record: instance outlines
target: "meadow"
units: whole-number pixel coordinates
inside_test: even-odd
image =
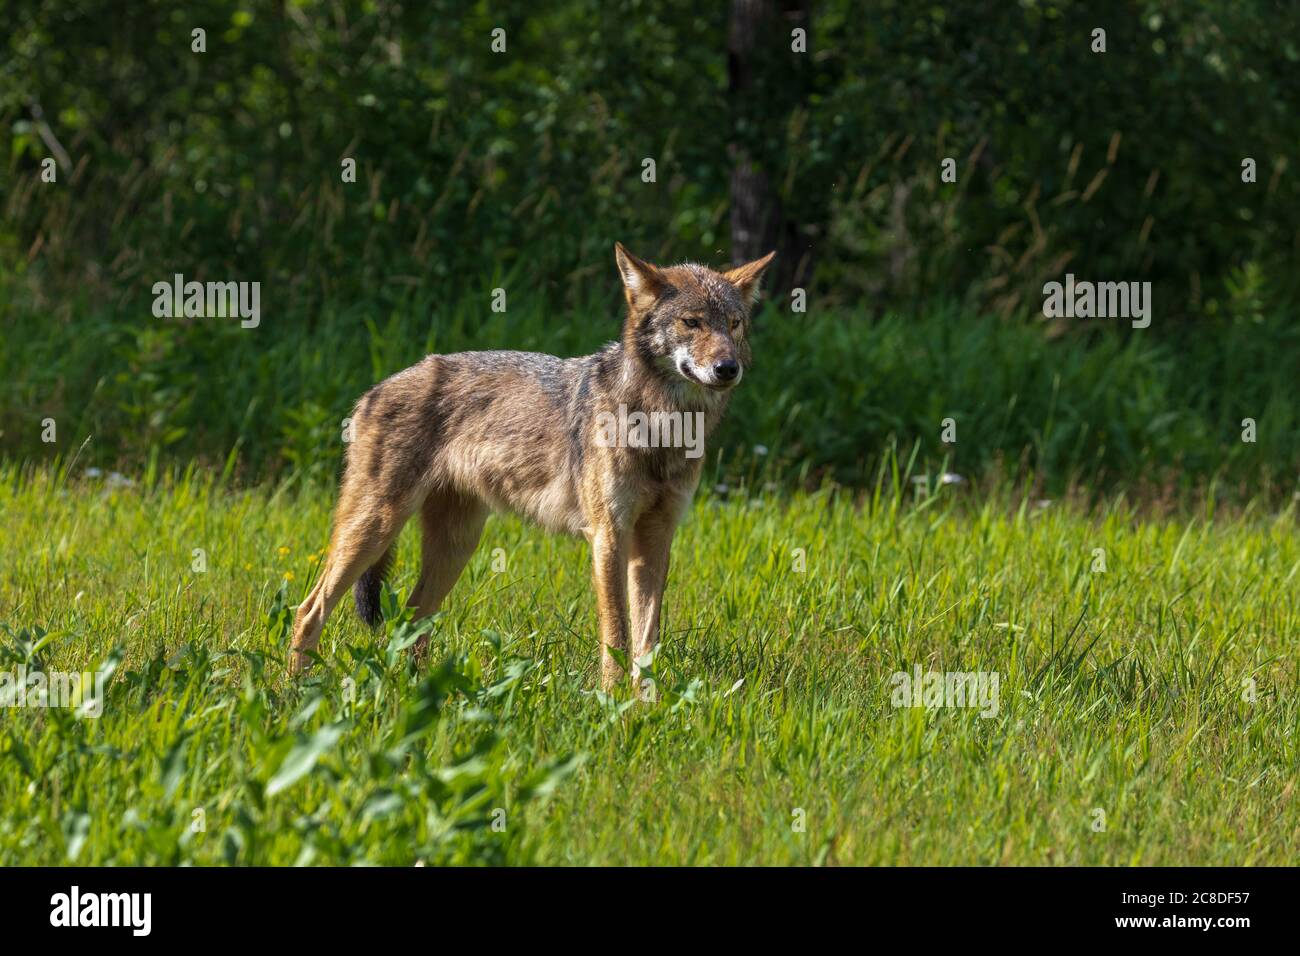
[[[700,5],[686,0],[467,3],[137,4],[128,18],[110,0],[30,0],[9,19],[0,93],[0,611],[0,864],[1292,864],[1297,840],[1297,511],[1300,507],[1300,271],[1297,264],[1300,12],[1274,0],[873,4],[868,24],[848,0]],[[601,692],[587,546],[496,517],[441,615],[418,623],[403,609],[417,570],[415,529],[406,531],[378,632],[341,606],[306,679],[285,674],[292,614],[322,567],[347,420],[361,392],[428,353],[500,348],[579,356],[619,336],[623,308],[614,240],[653,261],[739,262],[778,250],[752,333],[755,359],[707,451],[705,480],[675,543],[653,695]],[[1150,283],[1150,324],[1048,316],[1043,288],[1066,277]],[[152,289],[176,276],[259,289],[257,327],[223,314],[155,314]],[[898,674],[997,677],[995,706],[928,706],[896,696]],[[90,672],[86,695],[46,708],[7,678]],[[431,630],[426,659],[410,651]]]
[[[653,664],[654,696],[600,693],[586,543],[545,536],[511,518],[492,518],[477,554],[440,615],[421,626],[399,608],[418,566],[415,528],[403,534],[383,629],[369,632],[344,604],[326,627],[320,663],[299,683],[284,672],[291,613],[322,563],[333,487],[308,477],[242,487],[215,470],[155,468],[109,482],[70,462],[0,466],[0,667],[104,673],[101,717],[58,708],[0,707],[0,864],[168,864],[1291,864],[1300,829],[1296,805],[1298,641],[1296,502],[1220,505],[1213,494],[1166,514],[1124,498],[1045,500],[1023,487],[914,481],[908,463],[888,459],[862,489],[784,490],[761,479],[704,487],[674,545],[664,640]],[[1001,681],[997,709],[893,706],[891,675],[923,670],[996,672]],[[428,661],[413,662],[408,648],[425,627],[433,629]]]

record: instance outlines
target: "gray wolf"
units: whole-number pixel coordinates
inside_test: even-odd
[[[329,614],[350,587],[363,620],[378,624],[380,585],[390,567],[396,538],[407,520],[418,513],[422,531],[422,564],[418,585],[409,599],[419,617],[436,612],[475,550],[490,510],[518,513],[551,531],[584,536],[590,542],[601,647],[601,684],[611,689],[623,676],[611,648],[630,656],[634,686],[640,680],[636,661],[656,647],[671,541],[698,483],[703,459],[672,442],[644,442],[644,436],[609,436],[610,422],[626,422],[628,409],[649,421],[670,424],[690,415],[706,436],[716,427],[751,361],[750,322],[762,275],[774,254],[721,273],[693,263],[658,268],[615,244],[615,257],[628,306],[620,339],[589,356],[566,358],[501,350],[430,356],[376,385],[362,396],[355,408],[327,561],[311,592],[296,612],[290,666],[295,673],[307,666]]]

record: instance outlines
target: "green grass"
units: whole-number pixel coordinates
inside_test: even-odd
[[[430,662],[418,673],[401,647],[415,632],[403,619],[372,635],[344,605],[327,626],[318,668],[299,685],[284,676],[289,608],[304,594],[326,540],[331,488],[230,489],[209,473],[163,476],[120,489],[44,467],[0,467],[0,609],[7,668],[111,669],[102,717],[84,720],[63,709],[0,708],[0,864],[288,863],[1085,864],[1289,864],[1300,836],[1297,680],[1300,552],[1294,507],[1151,517],[1118,500],[1097,511],[961,486],[919,499],[890,479],[855,502],[843,494],[706,493],[697,501],[675,544],[655,702],[598,694],[595,624],[585,545],[497,518],[434,628]],[[890,675],[914,668],[999,673],[999,711],[891,707]],[[393,586],[409,593],[416,570],[415,529],[403,536]],[[1105,549],[1106,572],[1093,573],[1095,548]],[[206,551],[206,572],[192,571],[196,547]]]

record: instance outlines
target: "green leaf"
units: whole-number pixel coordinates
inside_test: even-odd
[[[346,731],[347,721],[342,721],[321,728],[312,735],[301,740],[291,749],[278,769],[268,782],[266,789],[266,796],[270,797],[286,789],[313,770],[321,758],[336,745]]]

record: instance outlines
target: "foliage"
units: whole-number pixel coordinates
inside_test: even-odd
[[[566,0],[550,3],[259,2],[135,3],[124,17],[110,0],[17,0],[7,21],[7,55],[0,70],[0,135],[6,138],[0,271],[29,273],[52,301],[86,282],[111,303],[129,301],[171,274],[264,281],[280,308],[402,293],[413,287],[444,299],[476,286],[485,271],[514,276],[512,293],[571,304],[586,282],[608,275],[608,249],[617,237],[648,257],[720,260],[728,255],[728,186],[734,146],[742,145],[766,173],[816,261],[815,303],[870,301],[877,308],[936,294],[1015,314],[1035,314],[1043,281],[1070,269],[1084,277],[1155,281],[1162,325],[1214,310],[1230,270],[1256,265],[1294,292],[1300,106],[1293,77],[1300,62],[1300,8],[1278,0],[1109,0],[918,4],[905,0],[815,2],[808,54],[797,54],[779,16],[761,38],[753,96],[738,100],[727,91],[727,5],[668,0]],[[55,188],[38,182],[39,162],[51,152],[32,116],[35,103],[71,159]],[[958,160],[957,184],[939,181],[942,158]],[[1241,182],[1241,160],[1258,161],[1258,183]],[[207,29],[207,53],[191,52],[193,28]],[[341,182],[343,158],[357,159],[357,183]],[[1092,52],[1092,30],[1107,29],[1107,53]],[[643,159],[656,159],[657,182],[641,181]],[[492,30],[506,30],[506,51],[492,52]]]
[[[1053,494],[1071,483],[1196,486],[1216,478],[1243,487],[1242,497],[1293,492],[1300,451],[1293,383],[1300,364],[1300,333],[1287,314],[1261,306],[1256,285],[1247,274],[1235,280],[1227,315],[1161,337],[1127,333],[1112,320],[1091,321],[1050,339],[1039,329],[940,304],[869,320],[862,311],[791,314],[787,303],[773,303],[756,319],[755,361],[710,449],[711,484],[761,466],[763,480],[816,486],[824,478],[858,486],[869,484],[889,448],[916,449],[923,461],[975,478],[999,469],[1034,478]],[[429,353],[500,347],[582,355],[618,335],[619,316],[613,305],[578,306],[564,316],[526,299],[493,314],[486,289],[452,304],[414,296],[386,313],[373,302],[334,305],[314,315],[268,313],[257,329],[242,329],[237,319],[159,320],[141,302],[133,322],[87,301],[73,319],[40,314],[34,307],[15,309],[14,334],[0,345],[0,443],[15,456],[143,474],[152,462],[195,458],[249,482],[273,476],[331,480],[343,462],[343,422],[366,387]],[[56,443],[42,442],[42,422],[52,416],[58,424]],[[956,422],[956,443],[942,442],[943,420]],[[1243,441],[1244,419],[1256,422],[1254,442]],[[756,445],[770,452],[755,461]]]

